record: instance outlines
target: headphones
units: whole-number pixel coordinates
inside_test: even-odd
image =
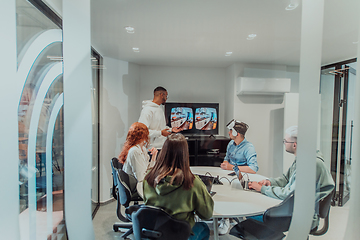
[[[234,128],[236,122],[241,123],[239,122],[234,119],[232,119],[226,126],[228,129],[232,131],[232,135],[235,137],[236,137],[238,133]]]

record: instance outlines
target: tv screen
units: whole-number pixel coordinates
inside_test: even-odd
[[[218,135],[218,125],[219,103],[192,103],[170,102],[166,102],[165,105],[165,115],[168,127],[182,127],[183,129],[182,134],[187,135]]]

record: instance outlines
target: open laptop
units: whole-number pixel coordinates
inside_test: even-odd
[[[217,193],[212,191],[211,191],[213,183],[215,178],[211,176],[201,175],[196,174],[198,175],[201,180],[202,180],[205,185],[207,189],[207,190],[211,196],[213,196]]]

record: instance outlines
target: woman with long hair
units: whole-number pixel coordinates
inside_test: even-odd
[[[128,132],[127,137],[122,150],[118,158],[123,165],[123,171],[129,174],[134,176],[138,181],[142,181],[149,166],[149,164],[153,164],[154,160],[156,159],[157,151],[155,148],[150,149],[152,156],[151,162],[149,163],[150,156],[149,158],[148,152],[146,148],[149,143],[149,131],[146,125],[139,122],[134,122],[131,126]]]
[[[189,158],[188,145],[185,137],[179,133],[169,135],[163,146],[153,168],[148,173],[145,177],[143,186],[144,204],[159,207],[163,209],[177,219],[188,221],[192,228],[192,234],[189,239],[209,239],[210,232],[206,223],[202,222],[195,222],[194,218],[195,214],[204,219],[210,219],[212,216],[214,203],[204,184],[200,178],[191,172],[189,164]]]

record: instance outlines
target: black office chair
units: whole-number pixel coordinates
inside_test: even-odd
[[[294,193],[292,193],[279,204],[266,210],[263,216],[263,222],[258,221],[251,218],[249,218],[235,225],[233,229],[231,229],[230,234],[240,238],[250,240],[281,240],[286,236],[282,233],[288,230],[291,222],[292,215],[294,203]]]
[[[131,214],[133,225],[133,232],[136,240],[144,239],[148,239],[167,240],[171,239],[182,240],[187,240],[189,237],[191,232],[191,228],[190,224],[186,221],[176,219],[171,216],[162,209],[157,207],[145,205],[134,205],[127,208],[126,213]]]
[[[324,219],[324,223],[322,228],[319,230],[318,231],[317,226],[315,229],[311,230],[310,234],[313,235],[317,236],[324,235],[327,231],[329,227],[329,215],[332,199],[332,198],[334,194],[334,189],[333,191],[319,202],[319,215],[320,219]]]
[[[260,239],[279,240],[286,236],[282,233],[288,231],[291,223],[293,209],[294,203],[294,193],[292,193],[278,205],[270,208],[266,210],[263,216],[263,223],[249,218],[235,226],[233,233],[230,230],[230,234],[237,236],[241,238],[250,240],[255,239],[262,240]],[[317,230],[317,227],[309,232],[312,235],[322,235],[326,233],[328,229],[329,225],[329,214],[333,192],[328,195],[319,202],[319,217],[324,219],[324,223],[323,227],[319,230]]]
[[[111,163],[113,179],[113,190],[112,192],[113,196],[117,201],[117,211],[116,209],[117,217],[124,223],[114,223],[113,229],[116,233],[121,228],[130,229],[120,237],[125,238],[132,233],[132,229],[131,216],[126,214],[126,216],[122,215],[121,211],[122,205],[126,209],[132,201],[136,206],[138,203],[138,201],[142,201],[142,199],[138,194],[136,190],[136,180],[133,176],[129,175],[122,170],[122,165],[117,158],[112,158]]]

